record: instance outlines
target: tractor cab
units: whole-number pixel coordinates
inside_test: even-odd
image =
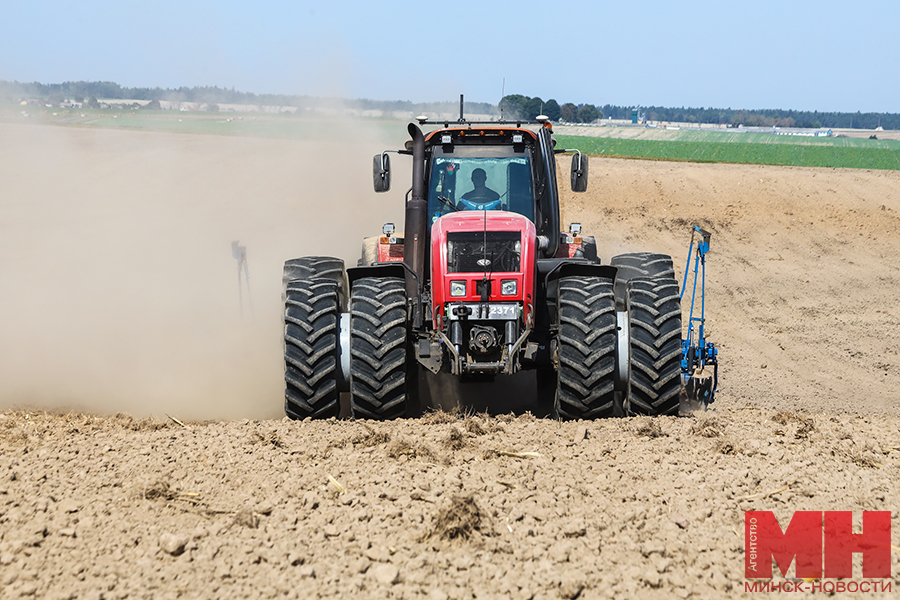
[[[522,143],[490,146],[481,145],[472,146],[449,143],[432,146],[428,176],[428,213],[431,224],[440,217],[451,212],[473,210],[499,210],[517,213],[534,222],[535,208],[535,195],[532,150]],[[443,137],[453,139],[453,134],[444,134]],[[504,136],[497,136],[501,142]],[[518,139],[524,136],[519,132]]]

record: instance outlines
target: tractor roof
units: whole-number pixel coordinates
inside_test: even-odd
[[[537,134],[535,130],[522,126],[527,125],[551,128],[550,122],[521,121],[512,121],[458,122],[452,124],[444,121],[444,126],[426,133],[424,137],[427,147],[447,143],[460,144],[470,143],[495,144],[533,143],[537,141]],[[406,142],[406,150],[411,151],[412,139]],[[517,141],[516,136],[521,136]]]
[[[517,126],[505,126],[491,123],[491,126],[486,126],[472,127],[471,125],[455,127],[447,127],[435,130],[425,134],[426,144],[431,143],[442,143],[438,140],[432,141],[435,136],[448,134],[452,136],[454,140],[469,137],[481,137],[504,138],[516,134],[526,134],[530,137],[530,141],[536,140],[537,136],[534,131]],[[509,125],[517,125],[513,123]]]

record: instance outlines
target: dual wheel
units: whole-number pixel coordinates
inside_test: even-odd
[[[365,278],[355,281],[347,299],[343,260],[327,257],[306,257],[286,262],[284,273],[284,307],[285,414],[292,419],[337,417],[340,412],[340,391],[346,377],[341,369],[342,352],[349,351],[349,386],[352,416],[359,418],[387,419],[405,416],[407,408],[407,314],[404,280],[399,278]],[[350,347],[341,349],[341,311],[349,303]]]
[[[660,415],[678,414],[681,379],[681,312],[678,287],[670,256],[641,253],[615,256],[611,264],[619,268],[616,281],[599,277],[562,277],[559,283],[558,381],[554,408],[559,417],[588,419],[629,414]],[[628,335],[620,342],[617,309],[627,314]],[[617,345],[628,344],[618,352],[627,352],[624,364],[618,363]]]

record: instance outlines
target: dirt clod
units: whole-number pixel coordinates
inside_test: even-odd
[[[167,532],[160,535],[159,542],[160,548],[167,553],[173,556],[178,556],[184,553],[186,545],[191,540],[186,536]]]
[[[268,445],[277,448],[283,448],[284,444],[276,431],[255,431],[250,434],[249,441],[252,444]]]
[[[576,600],[581,594],[585,587],[584,583],[580,581],[573,581],[569,580],[562,583],[559,591],[561,598],[569,600]]]
[[[442,507],[435,518],[431,535],[443,540],[469,539],[473,533],[481,527],[483,516],[473,496],[467,495],[456,495],[451,498],[449,503]]]
[[[468,443],[468,442],[464,433],[455,427],[450,430],[450,432],[444,440],[442,445],[448,450],[453,451],[458,451],[465,447]]]
[[[710,417],[706,418],[700,418],[691,425],[691,434],[711,438],[723,435],[724,429],[724,425],[715,417]]]
[[[430,462],[437,460],[437,455],[427,444],[412,442],[406,439],[396,439],[388,445],[387,451],[388,457],[395,458],[405,457],[411,459],[415,458]]]
[[[233,521],[235,525],[254,529],[258,527],[260,523],[260,515],[249,508],[244,508],[236,513]]]
[[[640,418],[634,429],[635,435],[648,437],[651,438],[657,438],[666,435],[663,431],[657,419],[656,418]]]
[[[383,430],[377,430],[367,425],[364,425],[364,431],[351,438],[351,444],[365,448],[389,443],[391,438],[389,433]]]
[[[727,455],[733,455],[738,453],[738,449],[735,444],[735,443],[728,439],[719,439],[714,446],[714,451],[717,453]]]
[[[483,427],[479,419],[474,417],[466,418],[464,422],[466,431],[474,435],[479,436],[486,434],[487,430]]]
[[[816,430],[814,421],[811,417],[805,416],[801,414],[788,411],[781,411],[772,416],[772,421],[783,425],[796,424],[795,437],[798,439],[808,438],[810,433]]]
[[[461,416],[460,409],[457,407],[451,411],[439,410],[430,411],[422,417],[423,423],[427,425],[435,425],[455,423],[460,420]]]
[[[176,496],[176,492],[168,482],[164,480],[158,480],[149,484],[141,490],[141,495],[143,498],[152,500],[157,499],[172,500]]]
[[[400,573],[398,568],[392,564],[380,563],[370,567],[368,570],[368,574],[379,583],[383,585],[392,585],[398,583],[400,580]]]
[[[880,468],[882,465],[882,459],[880,455],[879,449],[868,443],[865,446],[852,448],[848,453],[850,460],[854,463],[862,467],[869,468]]]
[[[799,424],[795,433],[795,437],[799,439],[808,438],[810,433],[812,433],[816,428],[814,422],[812,418],[805,419]]]

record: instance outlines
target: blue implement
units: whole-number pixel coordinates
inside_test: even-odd
[[[687,337],[682,341],[682,358],[681,362],[682,380],[682,398],[683,410],[704,409],[714,401],[718,383],[718,350],[714,343],[705,341],[705,271],[706,255],[709,251],[711,234],[698,226],[693,226],[681,294],[683,300],[693,255],[693,280]],[[697,299],[697,289],[698,277],[700,281],[699,306],[699,317],[694,316]],[[695,238],[699,234],[699,240],[695,243]]]

